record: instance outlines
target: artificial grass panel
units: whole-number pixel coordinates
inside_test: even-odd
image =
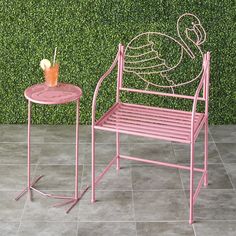
[[[58,58],[60,65],[60,81],[76,84],[82,88],[83,94],[81,101],[81,123],[86,124],[91,123],[91,106],[93,93],[99,77],[108,69],[115,56],[119,42],[126,44],[137,34],[147,31],[158,31],[170,34],[177,37],[176,28],[176,20],[182,13],[189,12],[196,14],[200,19],[208,34],[207,41],[203,46],[205,50],[211,51],[211,77],[210,98],[209,119],[211,124],[223,124],[236,123],[235,106],[235,89],[236,85],[235,74],[235,15],[236,11],[234,1],[227,0],[219,1],[214,0],[202,1],[171,1],[143,0],[137,1],[125,0],[121,1],[101,0],[66,1],[62,0],[41,1],[31,0],[19,1],[0,1],[0,25],[2,29],[0,39],[0,75],[1,80],[0,87],[1,109],[0,123],[27,123],[27,104],[23,95],[24,89],[33,84],[43,82],[43,74],[38,64],[43,57],[51,60],[54,48],[58,47]],[[50,106],[33,105],[32,118],[34,124],[73,124],[75,120],[75,104],[68,105]],[[188,102],[182,103],[176,100],[165,99],[158,97],[122,93],[122,99],[126,101],[171,107],[175,106],[179,109],[185,109],[192,106]],[[98,98],[98,117],[115,102],[115,72],[104,83]],[[130,82],[134,82],[135,78],[130,77]]]

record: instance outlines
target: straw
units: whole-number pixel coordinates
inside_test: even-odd
[[[56,58],[57,48],[58,47],[55,47],[53,61],[53,65],[55,65]]]

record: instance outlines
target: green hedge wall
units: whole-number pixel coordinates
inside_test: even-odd
[[[92,97],[97,81],[110,65],[115,55],[119,41],[126,45],[133,36],[145,31],[154,31],[169,32],[176,37],[176,21],[179,15],[188,12],[196,14],[200,19],[208,34],[207,41],[204,45],[204,49],[211,51],[211,77],[209,118],[211,124],[223,124],[236,123],[235,106],[236,102],[235,57],[236,48],[235,33],[236,12],[235,1],[227,0],[220,1],[216,0],[193,1],[185,0],[147,0],[92,0],[46,0],[0,0],[0,25],[1,29],[0,42],[0,113],[0,123],[27,123],[27,104],[23,94],[24,90],[29,86],[43,81],[42,74],[39,63],[42,58],[52,59],[54,47],[58,46],[58,59],[60,63],[60,81],[76,84],[83,89],[83,97],[81,101],[81,122],[88,125],[91,121],[91,107]],[[75,103],[69,105],[51,106],[33,105],[33,124],[73,124],[75,119]],[[112,75],[104,84],[99,97],[98,114],[100,114],[114,102],[115,92],[115,75]],[[178,102],[150,96],[142,96],[122,94],[122,99],[126,101],[131,100],[135,102],[166,105],[170,107],[174,106],[184,110],[187,103],[182,105]]]

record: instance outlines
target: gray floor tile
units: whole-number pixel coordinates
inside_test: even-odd
[[[195,215],[195,219],[197,223],[201,220],[236,220],[236,195],[234,190],[218,190],[206,189],[202,189],[197,199],[194,209]],[[189,195],[189,191],[186,191],[187,198]]]
[[[233,187],[231,183],[228,175],[223,165],[224,164],[211,164],[209,165],[208,166],[208,184],[207,188],[210,189],[232,189]],[[180,175],[185,189],[189,189],[189,184],[190,172],[186,170],[180,170]],[[202,175],[203,174],[199,172],[195,172],[194,182],[195,186],[196,187]],[[197,165],[195,166],[200,168],[200,166]]]
[[[134,215],[132,197],[132,191],[96,191],[96,202],[91,205],[90,198],[90,194],[85,195],[88,196],[80,201],[79,212],[78,217],[79,221],[134,221]]]
[[[76,142],[75,137],[76,133],[76,129],[75,125],[47,125],[46,127],[46,131],[44,137],[45,144],[46,143],[66,143],[73,144]],[[88,142],[87,126],[80,126],[79,129],[79,141],[80,143],[84,143]]]
[[[19,201],[15,201],[14,198],[17,196],[18,192],[14,191],[0,191],[0,222],[15,222],[20,221],[21,216],[23,212],[24,204],[25,206],[26,196],[23,196]]]
[[[218,143],[236,143],[236,126],[234,125],[219,125],[217,126],[212,126],[210,127],[210,131],[215,142]]]
[[[131,171],[130,167],[122,167],[119,172],[118,170],[117,172],[116,167],[114,164],[109,170],[103,177],[102,179],[97,186],[96,189],[113,191],[116,190],[132,190],[132,184]],[[84,166],[83,177],[82,179],[83,185],[91,185],[91,166]],[[95,170],[97,176],[102,173],[106,166],[97,166]]]
[[[180,144],[174,143],[173,146],[175,157],[178,163],[184,163],[189,164],[190,162],[190,145],[188,144]],[[208,163],[222,163],[216,146],[214,143],[209,143],[208,146]],[[195,164],[200,163],[200,164],[204,163],[204,143],[196,143],[195,146]]]
[[[69,204],[62,207],[53,207],[54,204],[60,203],[64,201],[63,199],[59,199],[47,198],[44,197],[40,194],[34,191],[32,195],[32,200],[31,202],[28,198],[26,204],[22,218],[22,222],[52,222],[50,221],[59,222],[76,222],[77,218],[79,203],[71,210],[69,214],[66,214],[66,210],[71,206]],[[49,193],[58,195],[73,196],[74,192],[68,191],[53,191]]]
[[[77,236],[107,236],[105,235],[114,236],[136,236],[136,230],[135,223],[119,222],[79,222],[78,225],[78,232]]]
[[[0,137],[0,142],[21,142],[27,143],[27,125],[1,125],[0,128],[2,134]],[[43,143],[44,141],[44,137],[46,130],[45,126],[39,125],[41,126],[33,125],[31,127],[31,143]]]
[[[134,191],[134,203],[135,215],[136,221],[166,221],[187,220],[188,218],[188,205],[187,207],[185,196],[183,191],[171,190],[161,190],[159,191]]]
[[[196,141],[197,142],[203,143],[205,139],[205,134],[204,127],[200,132]],[[214,142],[213,138],[211,134],[210,129],[208,131],[208,141],[209,143]]]
[[[116,155],[116,145],[114,144],[96,144],[95,149],[95,163],[98,164],[108,164]],[[91,164],[91,144],[87,145],[86,145],[84,158],[83,163],[84,164]],[[129,145],[125,144],[121,144],[120,147],[120,154],[125,155],[129,155]],[[131,162],[126,160],[125,160],[121,160],[121,165],[128,165],[126,164]]]
[[[0,164],[27,164],[27,143],[0,143]],[[41,150],[41,148],[40,146],[36,144],[32,144],[31,147],[31,162],[32,164],[36,164],[39,158]]]
[[[225,167],[230,178],[232,183],[233,184],[235,189],[236,189],[236,164],[225,164]]]
[[[74,165],[75,163],[75,144],[56,144],[52,143],[54,144],[41,144],[40,147],[41,147],[40,156],[38,159],[38,164],[47,164],[51,165],[54,164]],[[83,161],[85,152],[85,144],[80,144],[79,147],[79,163],[80,165]],[[33,146],[32,149],[33,151]]]
[[[76,236],[77,223],[67,222],[22,222],[18,234],[18,236],[54,236],[52,235],[59,236]]]
[[[120,134],[121,136],[121,142],[124,143],[153,143],[157,144],[166,143],[171,143],[171,142],[166,140],[156,139],[139,136],[130,135],[124,134]],[[114,132],[108,132],[100,131],[96,131],[96,142],[99,143],[115,143],[116,141],[116,136]],[[197,140],[197,142],[202,142],[204,139],[204,131],[201,131]],[[213,139],[210,133],[210,131],[208,135],[209,137],[209,142],[213,142]],[[91,131],[88,132],[91,134]]]
[[[170,141],[158,139],[149,138],[140,136],[128,135],[127,134],[128,139],[127,137],[127,142],[130,143],[153,143],[157,144],[164,143],[171,143]]]
[[[95,139],[96,143],[104,143],[115,144],[116,142],[116,134],[115,132],[111,132],[99,130],[95,130]],[[127,135],[121,134],[120,135],[120,143],[127,143],[128,137]],[[90,144],[91,142],[91,127],[88,131],[88,138]]]
[[[195,236],[194,233],[192,226],[187,223],[189,222],[181,222],[177,223],[173,222],[174,223],[168,222],[137,222],[137,236],[184,236]]]
[[[34,191],[32,203],[25,195],[17,202],[12,199],[26,186],[27,178],[27,125],[0,125],[0,174],[0,235],[73,235],[126,235],[132,235],[143,236],[161,235],[160,236],[178,235],[194,236],[193,227],[188,224],[189,204],[188,198],[189,194],[188,171],[174,169],[146,164],[134,161],[121,160],[121,170],[117,172],[114,165],[104,177],[98,186],[96,192],[97,202],[93,204],[90,202],[91,192],[87,192],[78,204],[69,214],[64,214],[70,205],[54,209],[53,204],[62,202],[63,200],[45,198]],[[195,205],[195,222],[194,226],[195,236],[221,235],[230,236],[235,235],[236,207],[236,152],[234,143],[236,143],[236,125],[227,126],[211,126],[209,134],[209,186],[201,190]],[[38,175],[46,175],[37,183],[36,187],[50,193],[72,196],[74,192],[75,126],[59,125],[32,125],[31,144],[32,177]],[[127,135],[121,135],[121,154],[172,163],[189,164],[189,145],[184,145],[157,140]],[[80,126],[79,167],[79,180],[84,185],[91,182],[91,126]],[[116,155],[115,133],[97,131],[96,160],[96,174],[98,175],[108,163]],[[195,155],[196,167],[202,167],[204,133],[202,130],[196,144]],[[186,189],[183,193],[181,181]],[[20,225],[19,234],[15,233]],[[201,176],[196,174],[196,181]]]
[[[236,145],[233,143],[216,143],[216,145],[218,149],[221,156],[223,162],[226,163],[236,163]]]
[[[18,233],[17,232],[20,222],[1,222],[0,220],[0,235],[3,236],[14,236]]]
[[[141,158],[158,161],[168,162],[172,163],[176,163],[176,162],[173,150],[171,143],[156,144],[152,143],[150,144],[144,143],[140,143],[138,144],[132,144],[130,147],[130,155],[136,157]],[[143,165],[145,163],[133,161],[135,162],[131,162],[136,165],[137,164],[139,163]]]
[[[176,169],[165,167],[149,165],[151,166],[132,165],[132,181],[133,189],[136,190],[149,190],[170,189],[182,189],[182,185],[178,170]]]
[[[44,176],[40,181],[36,183],[35,187],[36,187],[41,190],[56,190],[54,191],[68,190],[70,191],[74,189],[75,167],[74,165],[39,165],[36,170],[36,176],[44,175]],[[82,173],[83,169],[83,166],[79,166],[79,171],[78,169],[79,177],[79,185],[81,182]]]
[[[209,221],[207,222],[199,222],[196,224],[194,224],[195,232],[196,232],[196,236],[235,236],[236,232],[236,225],[235,221]]]
[[[0,165],[0,171],[1,175],[0,180],[0,190],[10,190],[8,191],[14,190],[12,191],[18,190],[18,191],[23,189],[26,186],[27,182],[27,166],[22,164],[18,165]],[[35,165],[31,165],[31,173],[33,177],[34,173],[36,167]]]

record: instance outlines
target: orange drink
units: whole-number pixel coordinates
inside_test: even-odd
[[[45,81],[46,85],[50,87],[54,87],[57,86],[58,77],[59,73],[59,64],[54,64],[56,65],[49,67],[51,68],[46,68],[44,71]]]

